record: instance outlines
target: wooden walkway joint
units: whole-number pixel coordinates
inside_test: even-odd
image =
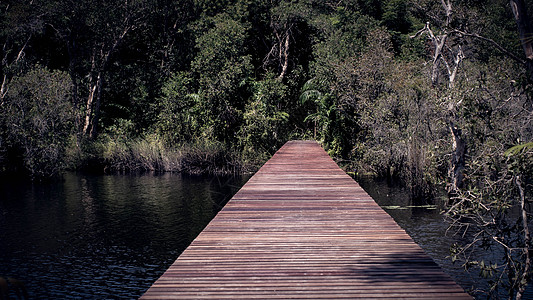
[[[241,189],[227,204],[183,253],[143,296],[143,299],[363,299],[379,298],[400,299],[472,299],[448,276],[438,266],[352,178],[343,172],[318,144],[312,141],[292,141],[284,145]]]

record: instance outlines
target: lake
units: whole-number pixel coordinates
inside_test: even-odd
[[[231,197],[246,181],[247,177],[194,177],[170,174],[133,176],[114,175],[96,176],[67,173],[61,182],[50,184],[33,184],[27,181],[3,178],[0,185],[0,276],[13,278],[24,281],[31,299],[57,299],[68,298],[98,299],[109,298],[132,299],[140,297],[191,242]]]
[[[100,299],[105,298],[134,299],[142,295],[151,285],[173,262],[249,177],[193,177],[176,174],[148,175],[88,175],[67,173],[60,182],[41,184],[14,178],[3,178],[0,183],[0,276],[15,278],[24,282],[32,299],[63,298]],[[446,234],[447,226],[441,214],[443,203],[435,202],[413,201],[401,186],[366,178],[358,178],[359,183],[413,238],[448,274],[467,290],[487,287],[487,282],[475,272],[467,274],[459,264],[454,264],[448,258],[450,245],[459,238]],[[531,292],[527,292],[526,299],[532,299]],[[483,293],[475,293],[480,298],[484,298]],[[487,252],[480,255],[487,258]]]

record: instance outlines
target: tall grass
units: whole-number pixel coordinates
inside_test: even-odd
[[[108,173],[168,172],[180,172],[197,175],[206,174],[234,174],[246,172],[255,169],[253,165],[243,163],[242,155],[219,142],[202,140],[179,145],[175,147],[168,147],[158,135],[153,134],[131,139],[113,135],[103,134],[97,141],[88,143],[78,155],[74,168],[83,169],[99,170]]]
[[[248,171],[252,166],[246,165],[241,158],[241,155],[235,151],[220,143],[204,142],[189,144],[181,146],[181,171],[190,174],[201,174],[205,173],[210,174],[235,174]]]

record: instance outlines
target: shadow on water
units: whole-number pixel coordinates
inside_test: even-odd
[[[170,265],[245,182],[249,178],[223,177],[194,177],[171,174],[151,175],[112,175],[98,176],[69,173],[65,175],[64,180],[56,183],[41,184],[20,180],[3,179],[0,185],[0,276],[15,278],[25,283],[30,299],[58,299],[71,298],[96,299],[109,297],[125,299],[138,298]]]
[[[30,299],[26,288],[23,282],[17,279],[11,278],[0,277],[0,300],[9,299]]]

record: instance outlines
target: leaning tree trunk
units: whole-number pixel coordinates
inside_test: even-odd
[[[90,87],[89,95],[87,99],[86,108],[85,121],[83,131],[84,135],[89,138],[93,139],[97,137],[98,122],[100,115],[101,93],[103,82],[102,76],[102,72],[98,72]]]
[[[516,176],[514,179],[516,185],[519,191],[520,205],[522,233],[523,237],[522,236],[523,242],[522,254],[524,258],[524,265],[519,276],[518,283],[518,287],[515,299],[517,300],[521,300],[526,289],[531,266],[530,249],[531,238],[529,228],[525,195],[523,184],[521,181],[520,176]]]
[[[526,58],[526,66],[529,74],[529,78],[533,81],[533,32],[530,20],[527,11],[526,6],[523,0],[510,0],[511,8],[516,21],[521,42]]]
[[[101,96],[103,85],[103,76],[111,56],[129,31],[135,27],[129,24],[130,20],[130,16],[127,16],[124,21],[124,26],[123,30],[112,42],[109,48],[105,52],[104,50],[106,47],[105,43],[100,44],[97,49],[95,46],[92,60],[92,64],[90,73],[91,75],[89,95],[87,99],[86,106],[85,121],[83,130],[83,134],[90,139],[96,139],[98,132],[98,122],[100,115]]]
[[[462,130],[458,128],[450,121],[450,129],[452,134],[453,140],[453,149],[451,174],[452,180],[451,192],[455,192],[459,190],[463,185],[465,163],[466,147],[466,143],[462,135]]]
[[[282,68],[281,72],[278,78],[283,81],[283,79],[286,74],[288,69],[289,59],[289,52],[290,34],[290,30],[287,30],[284,41],[284,43],[280,41],[280,50],[279,57],[280,61],[283,61]]]

